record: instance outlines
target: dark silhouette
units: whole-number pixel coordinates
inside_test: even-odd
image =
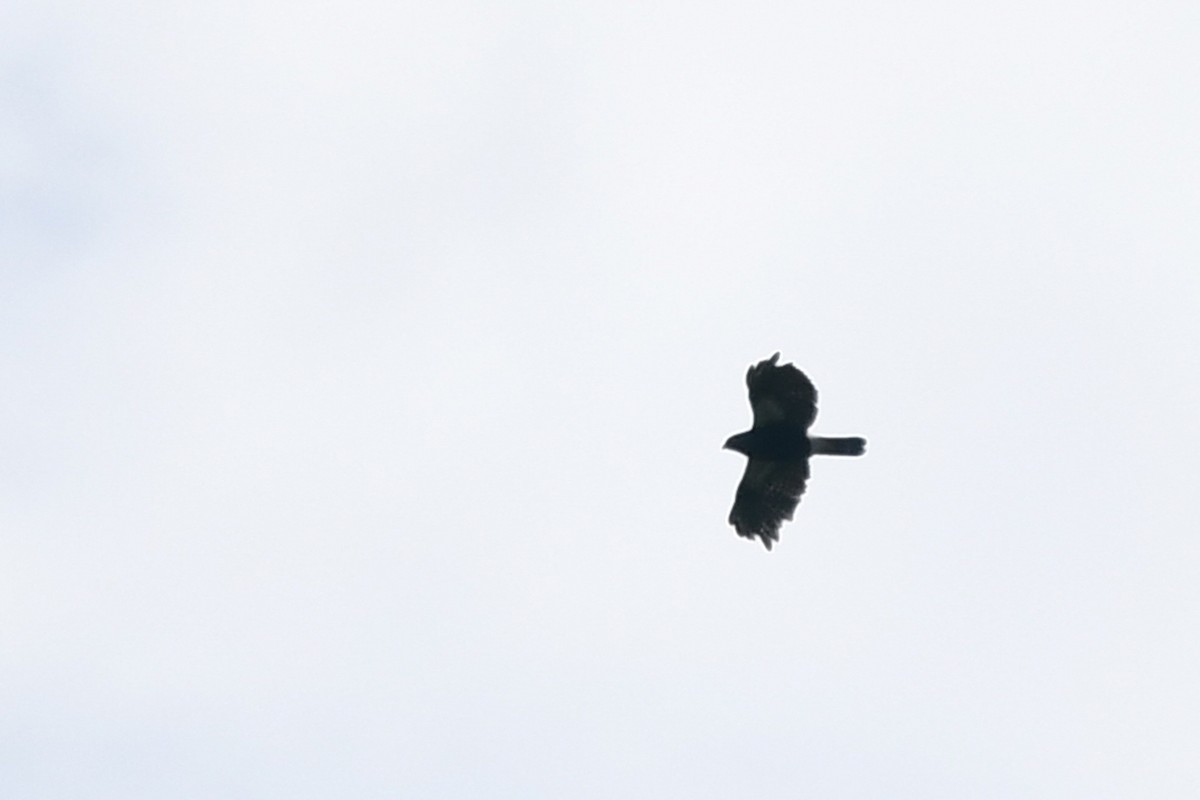
[[[729,517],[729,522],[740,536],[752,539],[757,535],[769,551],[778,539],[781,522],[792,519],[809,475],[809,456],[816,454],[858,456],[865,452],[866,440],[858,437],[830,438],[810,436],[806,433],[816,417],[816,390],[810,380],[792,364],[776,366],[780,353],[749,368],[746,379],[754,418],[752,430],[729,437],[724,447],[744,454],[749,459]]]

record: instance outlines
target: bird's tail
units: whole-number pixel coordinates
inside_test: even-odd
[[[859,456],[865,454],[866,440],[859,437],[838,437],[834,438],[820,437],[810,437],[812,452],[815,455]]]

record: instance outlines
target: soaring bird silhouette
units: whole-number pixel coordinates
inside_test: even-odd
[[[810,436],[808,430],[816,416],[816,389],[807,376],[792,364],[776,365],[780,355],[777,351],[771,358],[749,367],[746,378],[754,419],[751,430],[730,437],[723,447],[745,454],[749,459],[729,517],[729,522],[740,536],[752,539],[758,536],[769,551],[778,538],[782,521],[792,519],[809,476],[809,456],[814,455],[860,456],[865,452],[866,440],[859,437],[830,438]]]

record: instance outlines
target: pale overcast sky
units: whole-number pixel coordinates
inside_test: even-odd
[[[846,3],[97,2],[8,0],[0,8],[0,774],[4,798],[940,798],[1191,797],[1200,783],[1200,321],[1200,10],[1188,2]],[[867,436],[866,458],[816,461],[806,497],[773,552],[736,536],[725,520],[745,460],[719,446],[750,423],[744,369],[779,349],[819,386],[818,433]]]

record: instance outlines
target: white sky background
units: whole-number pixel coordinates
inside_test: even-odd
[[[1200,473],[1200,234],[1200,14],[1193,3],[820,4],[238,3],[7,3],[0,11],[0,774],[6,798],[421,797],[1109,798],[1190,796],[1200,780],[1200,522],[1194,493]],[[818,433],[866,435],[866,459],[817,461],[805,500],[773,553],[737,537],[724,521],[745,461],[719,445],[750,422],[743,371],[777,349],[808,372],[822,393]]]

